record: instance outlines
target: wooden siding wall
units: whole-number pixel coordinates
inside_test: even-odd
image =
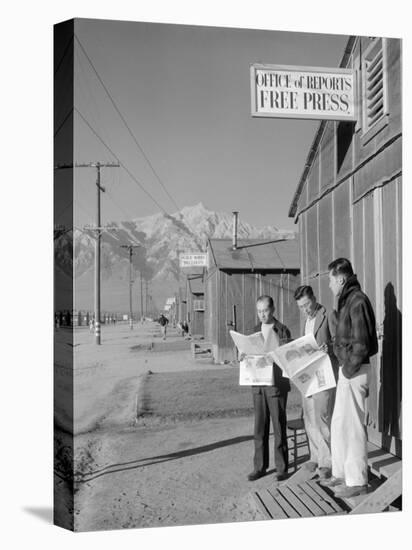
[[[215,269],[207,274],[205,281],[205,312],[204,321],[205,339],[212,344],[213,357],[217,357],[217,340],[219,320],[217,294],[219,274],[219,270]]]
[[[204,323],[205,325],[205,315],[203,311],[194,311],[194,301],[204,297],[203,295],[197,295],[193,294],[190,290],[189,281],[187,281],[187,309],[186,318],[188,322],[189,326],[189,331],[192,336],[204,336],[205,332]]]
[[[205,311],[205,338],[212,343],[213,354],[215,362],[232,361],[236,356],[235,349],[229,331],[232,327],[228,323],[234,323],[233,306],[236,306],[236,330],[246,334],[252,333],[258,321],[256,310],[256,299],[263,294],[267,294],[273,297],[276,310],[275,314],[277,318],[288,326],[295,338],[299,333],[299,313],[293,295],[294,291],[299,284],[299,276],[288,274],[270,274],[266,275],[235,273],[231,274],[216,270],[207,277],[206,282]]]
[[[348,129],[335,122],[327,122],[312,169],[308,173],[307,181],[299,200],[297,214],[300,234],[302,282],[312,285],[321,303],[331,309],[334,305],[333,297],[328,287],[327,263],[338,257],[346,257],[351,260],[363,289],[369,296],[375,309],[380,346],[380,352],[372,361],[368,422],[370,439],[400,455],[401,421],[401,194],[402,151],[400,84],[401,61],[400,56],[400,40],[386,38],[384,45],[387,64],[387,112],[382,129],[374,136],[363,132],[361,111],[357,123],[352,125],[348,141]],[[362,80],[361,57],[370,39],[357,39],[349,65],[358,71],[358,82]]]
[[[192,309],[191,315],[190,330],[190,334],[193,336],[204,336],[204,312],[202,311],[195,311]]]

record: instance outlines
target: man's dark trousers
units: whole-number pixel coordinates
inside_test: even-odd
[[[270,419],[272,419],[273,430],[274,434],[274,460],[277,474],[281,475],[287,473],[288,465],[288,455],[286,425],[286,414],[287,392],[279,392],[278,387],[268,386],[256,386],[252,388],[255,419],[254,430],[254,443],[255,447],[254,462],[254,471],[260,471],[268,469],[269,463],[269,443]]]

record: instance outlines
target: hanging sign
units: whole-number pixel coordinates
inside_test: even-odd
[[[324,120],[339,120],[356,121],[355,104],[355,74],[351,69],[343,69],[253,64],[251,68],[251,86],[252,116],[259,117],[292,118]]]
[[[180,267],[203,267],[207,266],[207,253],[196,253],[194,254],[179,254],[179,263]]]

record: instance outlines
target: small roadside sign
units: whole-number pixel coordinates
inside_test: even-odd
[[[179,264],[181,268],[188,267],[207,267],[207,253],[195,253],[193,254],[179,254]]]

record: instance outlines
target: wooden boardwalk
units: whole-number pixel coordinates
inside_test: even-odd
[[[370,443],[368,443],[368,460],[371,477],[367,493],[353,498],[340,499],[335,496],[332,490],[321,486],[315,474],[301,468],[285,482],[252,492],[255,503],[266,519],[281,519],[303,517],[315,517],[342,514],[355,514],[381,512],[388,509],[391,504],[402,495],[402,460]]]
[[[285,484],[276,488],[263,489],[259,491],[254,492],[254,497],[257,504],[264,516],[270,519],[279,519],[303,517],[314,517],[330,515],[343,514],[347,512],[315,481],[309,480],[301,483],[293,484]]]

